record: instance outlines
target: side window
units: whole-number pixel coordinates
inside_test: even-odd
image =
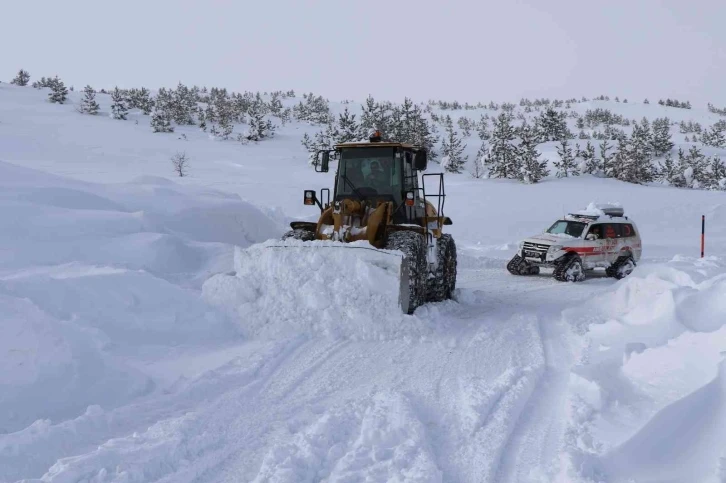
[[[593,224],[595,225],[591,225],[588,232],[588,236],[591,235],[595,235],[597,240],[598,239],[602,239],[603,237],[603,225],[597,224]]]
[[[631,224],[622,224],[621,227],[622,237],[626,238],[635,236],[635,232]]]
[[[604,233],[604,238],[609,239],[619,238],[619,233],[618,226],[615,224],[605,224],[603,225]]]

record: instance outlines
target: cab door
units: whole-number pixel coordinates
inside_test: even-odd
[[[402,207],[406,214],[406,222],[413,223],[424,216],[424,203],[419,186],[418,174],[413,165],[413,153],[408,151],[404,152],[403,167],[403,189],[402,198],[405,202],[405,193],[410,191],[414,192],[414,207]]]

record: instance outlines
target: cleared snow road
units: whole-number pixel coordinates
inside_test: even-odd
[[[106,420],[127,420],[106,443],[110,434],[91,434],[93,441],[76,441],[77,448],[88,447],[89,452],[61,460],[43,477],[43,481],[187,481],[462,481],[551,481],[561,469],[559,465],[566,427],[566,386],[572,360],[568,329],[561,320],[561,310],[614,282],[601,278],[577,285],[556,283],[547,277],[515,278],[502,269],[503,260],[469,259],[478,268],[461,270],[459,301],[424,307],[416,315],[435,323],[436,331],[421,340],[364,341],[297,337],[269,342],[254,341],[239,347],[240,355],[234,358],[235,349],[226,349],[230,359],[165,395],[107,413]]]

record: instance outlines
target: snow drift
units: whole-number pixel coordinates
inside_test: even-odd
[[[245,246],[268,238],[279,231],[279,226],[256,208],[230,195],[180,186],[168,180],[146,178],[123,184],[103,185],[71,180],[0,162],[0,279],[0,363],[5,369],[0,376],[0,434],[16,431],[39,419],[48,422],[76,417],[93,404],[106,408],[122,405],[153,390],[156,383],[140,370],[121,362],[120,355],[139,352],[140,347],[213,344],[241,335],[226,316],[203,302],[197,294],[202,280],[232,260],[232,244]]]
[[[399,299],[401,262],[403,254],[397,251],[379,250],[373,248],[366,242],[343,243],[324,241],[303,242],[298,240],[276,241],[272,240],[246,249],[237,248],[235,252],[235,273],[212,276],[203,286],[204,299],[211,304],[222,307],[239,321],[240,327],[248,336],[268,338],[299,334],[362,339],[384,339],[403,336],[419,336],[427,332],[425,324],[414,316],[404,316]]]
[[[574,326],[588,331],[589,346],[584,350],[580,365],[575,367],[570,389],[574,415],[572,423],[580,443],[574,460],[588,478],[604,478],[608,481],[709,481],[717,476],[724,451],[720,444],[726,437],[726,369],[723,358],[726,348],[726,268],[721,258],[692,259],[676,257],[668,263],[640,267],[629,277],[585,306],[565,311],[565,318]]]

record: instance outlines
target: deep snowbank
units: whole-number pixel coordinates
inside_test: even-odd
[[[280,226],[254,207],[234,196],[184,186],[154,177],[116,185],[100,185],[75,181],[0,162],[0,279],[0,363],[5,368],[0,375],[0,434],[16,431],[39,419],[55,421],[76,417],[92,404],[107,408],[117,406],[155,390],[154,380],[122,361],[121,355],[136,353],[141,347],[210,344],[241,335],[225,316],[200,300],[198,289],[204,279],[232,262],[232,244],[246,246],[279,233]]]
[[[723,358],[726,353],[726,262],[717,258],[695,259],[675,257],[670,263],[639,267],[631,276],[585,306],[567,311],[564,317],[576,326],[588,331],[588,347],[584,350],[581,364],[575,367],[571,384],[574,427],[580,449],[575,459],[589,478],[604,477],[609,481],[702,481],[710,477],[715,480],[724,451],[721,444],[726,438],[726,369]]]
[[[414,316],[407,316],[402,313],[399,302],[401,253],[373,249],[366,241],[347,244],[321,241],[303,242],[295,240],[277,241],[273,240],[247,248],[235,250],[235,273],[212,276],[202,287],[206,302],[222,307],[238,321],[242,330],[250,337],[278,337],[296,334],[363,339],[385,339],[405,336],[416,337],[428,332],[426,324]]]

